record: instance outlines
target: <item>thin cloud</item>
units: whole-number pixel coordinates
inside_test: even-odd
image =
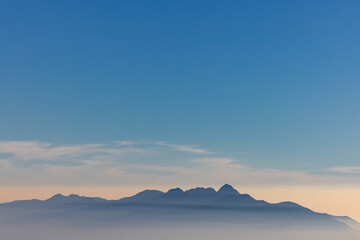
[[[2,141],[0,144],[0,153],[5,153],[9,155],[8,159],[29,161],[30,160],[41,160],[52,161],[60,159],[72,159],[78,158],[84,156],[104,154],[113,155],[120,155],[129,152],[144,152],[144,150],[139,148],[130,147],[126,148],[118,148],[117,146],[113,146],[104,144],[82,144],[74,145],[54,146],[50,143],[37,141]]]
[[[331,172],[341,173],[350,174],[360,174],[360,166],[340,166],[338,167],[334,167],[326,169]]]
[[[120,146],[132,145],[139,144],[137,142],[133,141],[114,141],[115,145]]]
[[[131,165],[125,167],[129,170],[140,170],[146,172],[146,173],[157,172],[169,173],[181,175],[193,174],[197,172],[193,169],[188,167],[172,166],[151,165],[150,165]]]
[[[214,154],[214,152],[212,152],[199,148],[196,146],[190,145],[186,145],[172,144],[160,142],[156,142],[155,144],[157,145],[170,147],[171,148],[176,151],[191,152],[191,153],[204,154]]]
[[[241,164],[241,160],[230,158],[205,156],[213,153],[191,145],[180,145],[165,143],[136,143],[129,141],[119,142],[120,146],[113,142],[106,144],[84,144],[57,146],[46,142],[34,141],[1,141],[0,146],[0,153],[2,157],[0,161],[0,171],[1,185],[22,184],[84,184],[95,183],[100,185],[125,183],[132,184],[159,184],[166,183],[171,185],[192,184],[196,183],[205,185],[231,182],[235,184],[254,185],[326,184],[339,183],[349,183],[360,182],[360,177],[356,174],[360,172],[360,167],[336,167],[328,169],[326,174],[317,174],[313,172],[270,169],[260,169]],[[184,151],[190,154],[180,155],[175,151]],[[343,175],[335,175],[330,172],[347,173]]]
[[[245,168],[246,167],[242,165],[237,163],[235,160],[228,158],[198,158],[200,159],[195,159],[191,162],[198,163],[199,163],[203,166],[220,168],[218,167],[227,167],[239,169],[241,168]]]

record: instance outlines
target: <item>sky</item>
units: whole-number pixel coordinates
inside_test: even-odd
[[[359,1],[259,1],[160,1],[12,1],[2,0],[0,7],[0,202],[30,198],[45,198],[58,192],[86,194],[111,198],[126,196],[144,188],[166,189],[171,187],[218,186],[229,183],[260,198],[276,201],[292,200],[321,211],[360,218],[360,210],[358,206],[360,183],[360,97],[359,93],[360,57]]]

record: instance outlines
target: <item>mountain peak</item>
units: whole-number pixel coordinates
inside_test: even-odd
[[[54,195],[48,199],[47,200],[61,199],[65,197],[65,196],[59,193]]]
[[[232,187],[231,185],[227,184],[223,185],[218,191],[218,193],[223,194],[230,195],[228,194],[235,195],[239,195],[239,192]]]
[[[172,188],[174,189],[170,189],[167,193],[168,194],[182,194],[185,192],[180,188]]]
[[[67,196],[61,194],[57,194],[46,200],[48,202],[67,202],[76,201],[84,198],[86,197],[80,197],[79,195],[75,194],[71,194]]]
[[[143,191],[138,193],[132,197],[129,198],[138,199],[140,200],[143,199],[155,198],[165,193],[161,192],[163,191],[153,190],[145,190]]]
[[[78,194],[71,194],[67,197],[73,198],[76,197],[76,198],[81,196],[77,195]]]
[[[186,195],[184,191],[180,188],[175,188],[171,189],[163,195],[163,197],[168,198],[181,198],[185,196]]]
[[[195,187],[197,188],[190,189],[185,192],[188,194],[194,195],[198,195],[211,194],[216,193],[216,192],[213,188]]]

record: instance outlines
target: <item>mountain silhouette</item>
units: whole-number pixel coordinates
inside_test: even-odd
[[[218,194],[227,195],[239,195],[239,192],[232,187],[231,185],[227,184],[224,185],[218,190]]]
[[[203,195],[209,195],[214,194],[216,193],[215,189],[211,188],[209,188],[197,187],[197,188],[186,190],[188,191],[184,191],[189,195],[195,195],[193,196],[198,195],[196,196]]]
[[[149,201],[153,199],[155,199],[160,196],[164,194],[162,191],[154,190],[145,190],[141,192],[140,192],[135,195],[131,197],[126,197],[119,200],[120,201],[124,202],[139,201]]]
[[[80,196],[75,194],[66,196],[57,194],[46,200],[23,200],[0,204],[0,223],[11,221],[17,222],[30,221],[45,221],[62,220],[68,223],[86,223],[90,222],[97,224],[124,224],[157,223],[209,223],[227,223],[243,225],[260,225],[303,228],[311,228],[315,226],[321,228],[350,229],[349,225],[358,226],[356,221],[348,217],[341,218],[325,214],[315,212],[307,208],[292,202],[270,203],[263,200],[258,200],[246,193],[241,194],[229,184],[225,184],[217,191],[211,188],[198,187],[184,191],[180,188],[174,188],[164,192],[156,190],[146,190],[129,197],[116,200],[108,200],[100,198]]]

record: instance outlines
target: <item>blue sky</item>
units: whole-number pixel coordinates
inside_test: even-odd
[[[358,172],[360,149],[360,96],[359,92],[360,58],[359,1],[87,1],[0,1],[0,138],[2,142],[1,155],[15,171],[5,177],[11,179],[27,179],[16,175],[22,169],[37,168],[28,177],[38,172],[37,166],[48,160],[61,166],[74,166],[86,158],[91,162],[105,152],[97,148],[114,148],[115,141],[134,141],[126,147],[140,149],[157,149],[157,155],[126,156],[121,158],[141,165],[161,167],[191,167],[205,159],[209,163],[237,164],[261,171],[265,170],[313,172],[323,176],[323,169],[331,169],[344,174]],[[66,162],[63,154],[35,155],[31,160],[18,152],[33,153],[37,149],[41,151],[57,152],[61,146],[66,148]],[[78,153],[78,146],[86,146],[87,151]],[[189,147],[206,152],[187,151]],[[121,166],[114,164],[113,168],[121,170]],[[119,156],[112,152],[105,155]]]

